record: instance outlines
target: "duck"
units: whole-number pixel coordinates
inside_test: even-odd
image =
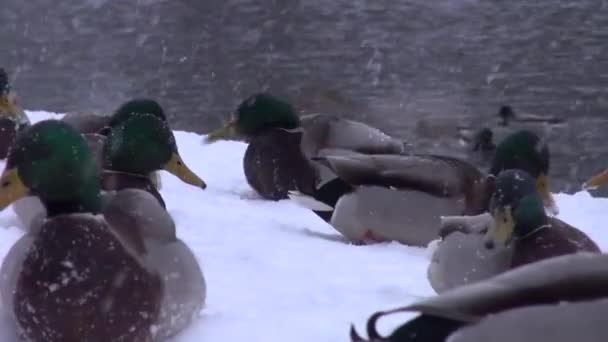
[[[333,151],[315,159],[331,170],[336,177],[323,185],[312,195],[293,190],[288,195],[296,204],[317,212],[325,212],[324,216],[317,214],[339,232],[350,243],[357,245],[390,242],[394,241],[411,246],[426,247],[440,235],[442,216],[480,215],[487,211],[494,186],[494,177],[503,169],[521,167],[533,174],[545,205],[551,212],[559,212],[551,193],[548,177],[549,165],[549,153],[547,145],[534,132],[523,130],[514,133],[498,145],[488,172],[484,172],[471,163],[458,158],[434,154],[365,154],[349,152]]]
[[[115,191],[130,188],[142,189],[154,196],[162,207],[166,207],[164,200],[149,175],[161,170],[168,171],[184,182],[199,189],[203,189],[207,187],[206,183],[187,166],[179,153],[173,133],[166,121],[156,115],[145,112],[130,111],[126,112],[118,111],[117,114],[128,113],[106,133],[106,136],[95,134],[87,134],[83,135],[95,157],[101,177],[101,186],[103,191]],[[28,196],[13,204],[13,208],[21,222],[21,227],[25,229],[36,228],[37,224],[45,215],[43,206],[39,199],[33,196]]]
[[[157,117],[163,121],[167,122],[167,117],[163,108],[156,100],[142,97],[129,100],[121,104],[111,115],[88,113],[67,113],[60,119],[69,124],[75,129],[84,135],[87,140],[95,151],[101,153],[96,147],[101,146],[99,142],[106,136],[112,128],[127,118],[133,113],[145,113],[153,115]],[[160,175],[156,172],[152,172],[149,177],[158,191],[162,185]]]
[[[476,283],[462,286],[399,308],[374,313],[367,322],[368,340],[363,339],[352,325],[350,334],[352,342],[411,342],[422,341],[426,342],[513,341],[529,342],[547,340],[558,342],[573,341],[603,341],[608,333],[608,329],[603,318],[608,312],[608,254],[583,253],[570,254],[547,259],[511,270]],[[381,318],[395,313],[420,313],[412,319],[400,325],[388,336],[381,336],[376,329],[376,323]]]
[[[16,95],[12,89],[7,71],[3,68],[0,68],[0,159],[5,159],[9,149],[17,134],[22,130],[31,124],[23,109],[18,104]]]
[[[523,170],[507,169],[499,173],[495,180],[494,190],[490,201],[489,214],[476,218],[470,218],[468,222],[445,219],[442,228],[450,231],[439,235],[444,237],[433,254],[427,272],[430,283],[436,292],[440,293],[455,287],[475,282],[523,265],[558,256],[583,252],[594,253],[602,253],[596,243],[580,230],[555,217],[547,216],[533,177]],[[464,227],[463,230],[449,228],[454,225]]]
[[[14,322],[21,339],[29,341],[132,341],[136,342],[163,341],[183,330],[202,308],[206,297],[206,284],[198,262],[188,247],[177,237],[173,220],[150,192],[131,188],[110,193],[102,193],[99,170],[94,155],[81,134],[60,120],[44,120],[23,131],[17,138],[0,181],[0,206],[2,210],[18,199],[28,195],[36,196],[44,205],[47,215],[35,234],[25,234],[11,247],[0,268],[0,290],[2,309]]]
[[[209,133],[205,139],[205,143],[211,143],[221,140],[242,139],[248,144],[243,159],[243,167],[246,180],[253,190],[263,199],[276,201],[288,198],[288,192],[295,189],[309,194],[331,177],[328,170],[313,162],[312,158],[320,156],[332,150],[343,150],[364,153],[403,153],[406,148],[406,143],[364,123],[343,118],[335,115],[314,113],[300,116],[289,102],[275,95],[268,93],[256,93],[242,101],[238,106],[230,121],[225,125]]]

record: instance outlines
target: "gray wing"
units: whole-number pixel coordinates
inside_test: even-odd
[[[0,272],[0,307],[2,312],[9,317],[14,318],[14,310],[13,295],[15,291],[19,275],[21,272],[22,265],[27,255],[27,253],[34,241],[36,235],[30,234],[26,234],[19,239],[11,248],[3,260]]]
[[[106,195],[103,213],[106,219],[111,226],[127,235],[134,234],[138,234],[144,241],[148,245],[151,241],[162,242],[173,242],[177,239],[176,234],[175,225],[171,217],[162,207],[156,198],[149,193],[145,191],[137,189],[127,189]]]
[[[302,147],[304,154],[310,158],[318,155],[319,151],[327,148],[332,149],[339,149],[350,150],[362,153],[377,154],[399,154],[405,152],[405,145],[403,141],[390,136],[378,129],[361,122],[346,119],[330,115],[318,114],[312,114],[301,117],[301,123],[304,133],[302,139]]]
[[[146,266],[159,272],[163,281],[164,293],[160,315],[157,325],[157,338],[164,339],[174,335],[186,327],[197,314],[203,306],[206,298],[206,283],[201,269],[195,256],[186,244],[177,237],[174,223],[170,215],[162,208],[157,199],[148,192],[136,189],[127,189],[108,195],[104,209],[104,215],[112,227],[123,232],[129,229],[138,233],[143,239],[145,245],[144,260]]]
[[[505,342],[536,342],[540,341],[563,342],[601,342],[606,341],[608,334],[608,299],[594,301],[552,305],[544,305],[510,310],[487,318],[477,324],[463,328],[448,338],[448,342],[473,342],[482,341]]]
[[[93,133],[97,133],[101,129],[108,123],[111,117],[110,116],[90,114],[78,113],[67,113],[61,120],[71,125],[74,129],[83,134]]]
[[[459,319],[464,315],[481,317],[485,315],[518,307],[564,301],[579,301],[597,299],[605,296],[608,285],[608,255],[591,253],[579,253],[544,260],[516,268],[484,281],[453,289],[435,297],[404,307],[403,311],[417,311],[430,315]]]
[[[427,192],[442,197],[449,197],[461,194],[467,185],[467,180],[463,175],[460,163],[449,159],[430,156],[406,155],[373,155],[349,152],[329,154],[316,160],[327,167],[340,178],[353,185],[374,185],[406,189],[413,189]]]
[[[437,293],[441,293],[450,289],[484,280],[508,270],[510,266],[513,252],[512,248],[496,248],[492,250],[488,250],[484,245],[484,235],[475,233],[468,234],[457,231],[447,236],[438,244],[437,248],[433,254],[431,262],[428,267],[427,272],[430,284]]]

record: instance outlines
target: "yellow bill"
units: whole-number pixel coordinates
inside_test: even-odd
[[[215,142],[219,140],[238,140],[236,129],[235,130],[236,124],[236,120],[232,120],[223,126],[209,133],[205,139],[205,143],[211,143]]]
[[[537,191],[538,191],[543,201],[545,207],[551,215],[555,215],[559,214],[559,209],[551,193],[549,184],[549,180],[546,174],[542,174],[537,178],[536,183]]]
[[[165,170],[171,173],[186,183],[195,186],[205,189],[207,185],[204,181],[188,168],[181,158],[181,157],[178,153],[174,153],[169,161],[164,167]]]
[[[487,232],[485,238],[485,244],[488,249],[492,249],[496,246],[505,247],[512,241],[515,226],[515,222],[512,215],[512,210],[510,206],[505,208],[496,210],[493,215],[494,219]]]
[[[16,168],[10,169],[5,171],[0,178],[0,210],[4,209],[16,201],[28,195],[29,190],[24,184],[19,176],[18,172]]]
[[[595,175],[586,181],[582,186],[584,190],[591,190],[596,189],[607,184],[608,184],[608,169],[607,169]]]

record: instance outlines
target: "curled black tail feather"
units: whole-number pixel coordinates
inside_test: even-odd
[[[379,334],[376,327],[378,320],[383,316],[401,312],[410,311],[407,307],[383,312],[376,312],[367,320],[366,327],[368,336],[368,340],[363,339],[357,332],[353,325],[351,325],[350,334],[351,342],[444,342],[455,331],[468,323],[452,319],[427,315],[421,315],[403,324],[394,330],[390,336],[384,337]]]

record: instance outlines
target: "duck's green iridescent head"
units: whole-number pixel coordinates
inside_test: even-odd
[[[488,231],[486,238],[486,247],[491,248],[497,245],[507,246],[514,238],[522,238],[537,229],[547,224],[548,219],[545,213],[542,199],[537,189],[535,180],[529,174],[521,170],[511,169],[502,172],[496,177],[495,184],[495,189],[490,202],[490,212],[494,219],[493,225]]]
[[[104,169],[142,175],[146,176],[152,172],[163,169],[173,174],[186,183],[205,189],[207,184],[192,171],[188,167],[183,161],[178,151],[174,135],[167,122],[152,114],[145,114],[131,113],[126,119],[114,126],[108,134],[103,147]]]
[[[207,142],[213,142],[219,140],[233,139],[239,137],[249,138],[254,137],[270,129],[279,129],[292,130],[300,127],[300,120],[294,108],[286,101],[280,98],[267,93],[258,93],[244,100],[238,107],[230,122],[224,126],[210,133],[207,137]]]
[[[3,209],[20,198],[29,195],[38,196],[46,207],[49,216],[60,214],[78,212],[99,212],[101,204],[98,168],[93,155],[88,145],[82,136],[66,123],[56,120],[46,120],[35,124],[23,131],[16,139],[7,158],[6,167],[0,179],[0,208]]]
[[[547,209],[554,214],[558,214],[558,208],[550,191],[549,178],[548,178],[550,154],[547,144],[536,134],[527,130],[520,130],[508,136],[497,146],[489,173],[495,176],[504,170],[517,169],[525,171],[535,179],[537,188],[542,197]]]

